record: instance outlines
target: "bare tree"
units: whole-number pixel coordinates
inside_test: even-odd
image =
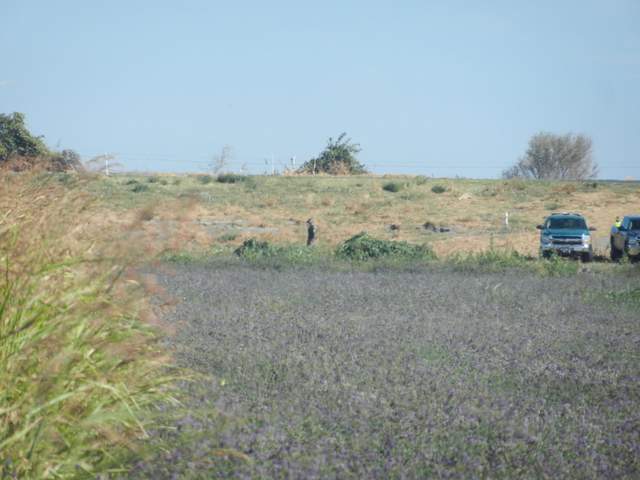
[[[112,173],[116,173],[122,170],[125,166],[121,163],[116,161],[116,154],[104,154],[93,157],[83,163],[87,172],[102,173],[108,176]]]
[[[589,137],[581,134],[576,135],[572,134],[558,135],[550,133],[542,132],[531,137],[526,154],[514,165],[502,173],[503,178],[523,178],[553,180],[582,180],[597,177],[598,167],[592,158],[592,142]]]
[[[211,171],[215,174],[221,173],[231,160],[233,156],[233,148],[229,145],[224,145],[221,150],[220,153],[213,156],[210,166]]]

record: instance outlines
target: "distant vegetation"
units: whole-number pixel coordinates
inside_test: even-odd
[[[403,184],[398,182],[387,182],[382,186],[383,190],[393,193],[397,193],[398,192],[403,188]]]
[[[592,157],[592,142],[590,138],[584,135],[574,135],[570,134],[562,135],[542,132],[535,135],[530,139],[528,148],[524,156],[515,165],[503,172],[503,177],[508,179],[513,178],[521,178],[543,180],[583,180],[597,178],[598,168]]]
[[[8,168],[16,171],[28,170],[36,166],[53,171],[80,170],[82,166],[79,155],[72,150],[65,150],[58,152],[49,150],[40,136],[34,136],[27,128],[24,114],[17,112],[10,114],[0,114],[0,167]]]
[[[237,174],[233,173],[222,173],[224,174],[219,174],[216,180],[220,183],[237,183],[246,181],[249,177],[246,175]]]
[[[336,140],[329,138],[327,145],[317,158],[313,158],[306,162],[298,169],[298,173],[315,174],[323,173],[333,175],[339,175],[362,174],[367,173],[365,167],[358,161],[356,156],[361,150],[360,145],[352,142],[351,138],[347,138],[346,133],[342,133]]]
[[[416,245],[401,241],[394,241],[377,239],[369,236],[365,231],[343,242],[337,249],[337,256],[343,258],[361,261],[378,258],[389,257],[412,259],[432,259],[436,257],[428,246],[422,245]]]

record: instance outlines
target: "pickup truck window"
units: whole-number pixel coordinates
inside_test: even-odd
[[[584,219],[578,218],[569,218],[565,217],[563,218],[549,218],[548,223],[546,228],[551,229],[582,229],[586,230],[586,224]]]

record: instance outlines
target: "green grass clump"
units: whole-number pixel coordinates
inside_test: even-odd
[[[446,187],[438,184],[436,185],[434,185],[431,189],[432,192],[438,194],[446,192]]]
[[[636,309],[640,308],[640,288],[631,288],[616,292],[610,292],[606,294],[606,299],[609,301],[618,305],[622,305],[631,308]]]
[[[493,273],[507,270],[524,269],[538,273],[544,276],[570,276],[577,273],[579,266],[579,261],[554,256],[547,260],[541,260],[521,254],[514,250],[502,250],[491,248],[485,251],[454,255],[448,258],[445,263],[453,266],[454,271],[460,271],[472,273]]]
[[[303,245],[275,245],[268,242],[252,238],[242,242],[244,243],[233,252],[242,259],[260,267],[281,269],[282,268],[306,265],[307,266],[325,264],[331,262],[331,256],[325,251],[316,247],[311,248]]]
[[[340,244],[336,252],[337,257],[350,260],[363,261],[380,258],[390,257],[406,259],[418,259],[427,260],[434,259],[435,255],[430,248],[424,245],[416,245],[401,241],[392,241],[377,239],[370,236],[364,231]]]
[[[398,182],[388,182],[383,185],[383,190],[393,193],[397,193],[398,192],[402,189],[404,185]]]
[[[220,183],[237,183],[246,181],[249,177],[246,175],[237,174],[233,173],[224,173],[217,176],[216,180]]]

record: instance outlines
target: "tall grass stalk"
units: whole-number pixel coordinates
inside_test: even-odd
[[[87,200],[56,185],[33,183],[33,179],[0,178],[0,270],[0,478],[64,478],[91,477],[106,471],[123,471],[122,463],[127,453],[136,448],[136,440],[146,435],[145,427],[151,407],[170,399],[165,360],[162,356],[153,330],[139,321],[140,291],[122,277],[123,268],[115,259],[107,259],[98,242],[89,243],[87,233],[81,227]]]

